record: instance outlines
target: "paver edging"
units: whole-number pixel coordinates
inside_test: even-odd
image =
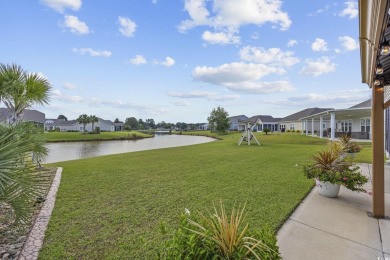
[[[38,259],[39,252],[43,244],[45,234],[51,215],[53,209],[55,204],[56,195],[60,184],[63,167],[58,167],[50,189],[48,193],[45,201],[37,217],[30,233],[29,234],[21,252],[18,258],[20,260],[33,260]]]

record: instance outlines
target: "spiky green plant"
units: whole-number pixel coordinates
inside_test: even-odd
[[[13,225],[22,228],[27,224],[33,213],[33,208],[36,198],[41,195],[41,191],[45,185],[46,180],[39,175],[32,160],[34,151],[39,158],[46,153],[46,150],[38,139],[38,134],[35,126],[28,123],[18,123],[13,125],[4,125],[0,124],[0,202],[5,203],[11,206],[14,212],[15,218]]]
[[[218,209],[214,205],[214,212],[207,217],[199,212],[199,220],[192,218],[188,215],[182,215],[181,226],[173,238],[164,244],[163,254],[160,254],[160,259],[280,259],[280,257],[274,233],[268,230],[264,230],[256,232],[249,232],[249,224],[245,224],[244,220],[246,215],[245,208],[245,204],[243,207],[233,208],[230,216],[227,212],[222,202]]]

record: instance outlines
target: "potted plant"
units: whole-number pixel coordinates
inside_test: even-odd
[[[304,166],[304,174],[309,179],[316,179],[318,193],[326,197],[337,197],[341,185],[353,191],[364,191],[363,186],[368,180],[366,176],[362,175],[359,171],[359,167],[356,166],[352,158],[340,158],[340,146],[336,149],[332,149],[332,145],[329,145],[328,149],[321,151],[311,157],[313,161],[311,164]]]

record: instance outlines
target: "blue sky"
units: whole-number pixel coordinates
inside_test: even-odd
[[[72,119],[84,113],[108,119],[134,117],[143,119],[152,118],[157,122],[206,122],[211,110],[218,106],[224,107],[231,116],[242,114],[249,116],[261,114],[282,117],[309,107],[323,107],[346,108],[370,98],[370,92],[367,86],[361,83],[360,56],[358,41],[358,1],[275,0],[97,0],[6,0],[1,3],[2,14],[0,18],[0,63],[17,63],[30,72],[42,73],[52,84],[52,97],[49,105],[35,108],[45,113],[47,118],[56,118],[60,113]]]

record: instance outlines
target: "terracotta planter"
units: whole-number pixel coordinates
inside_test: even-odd
[[[326,197],[333,198],[337,197],[340,190],[340,185],[336,184],[333,184],[329,182],[325,182],[319,181],[317,179],[317,190],[319,194]]]

